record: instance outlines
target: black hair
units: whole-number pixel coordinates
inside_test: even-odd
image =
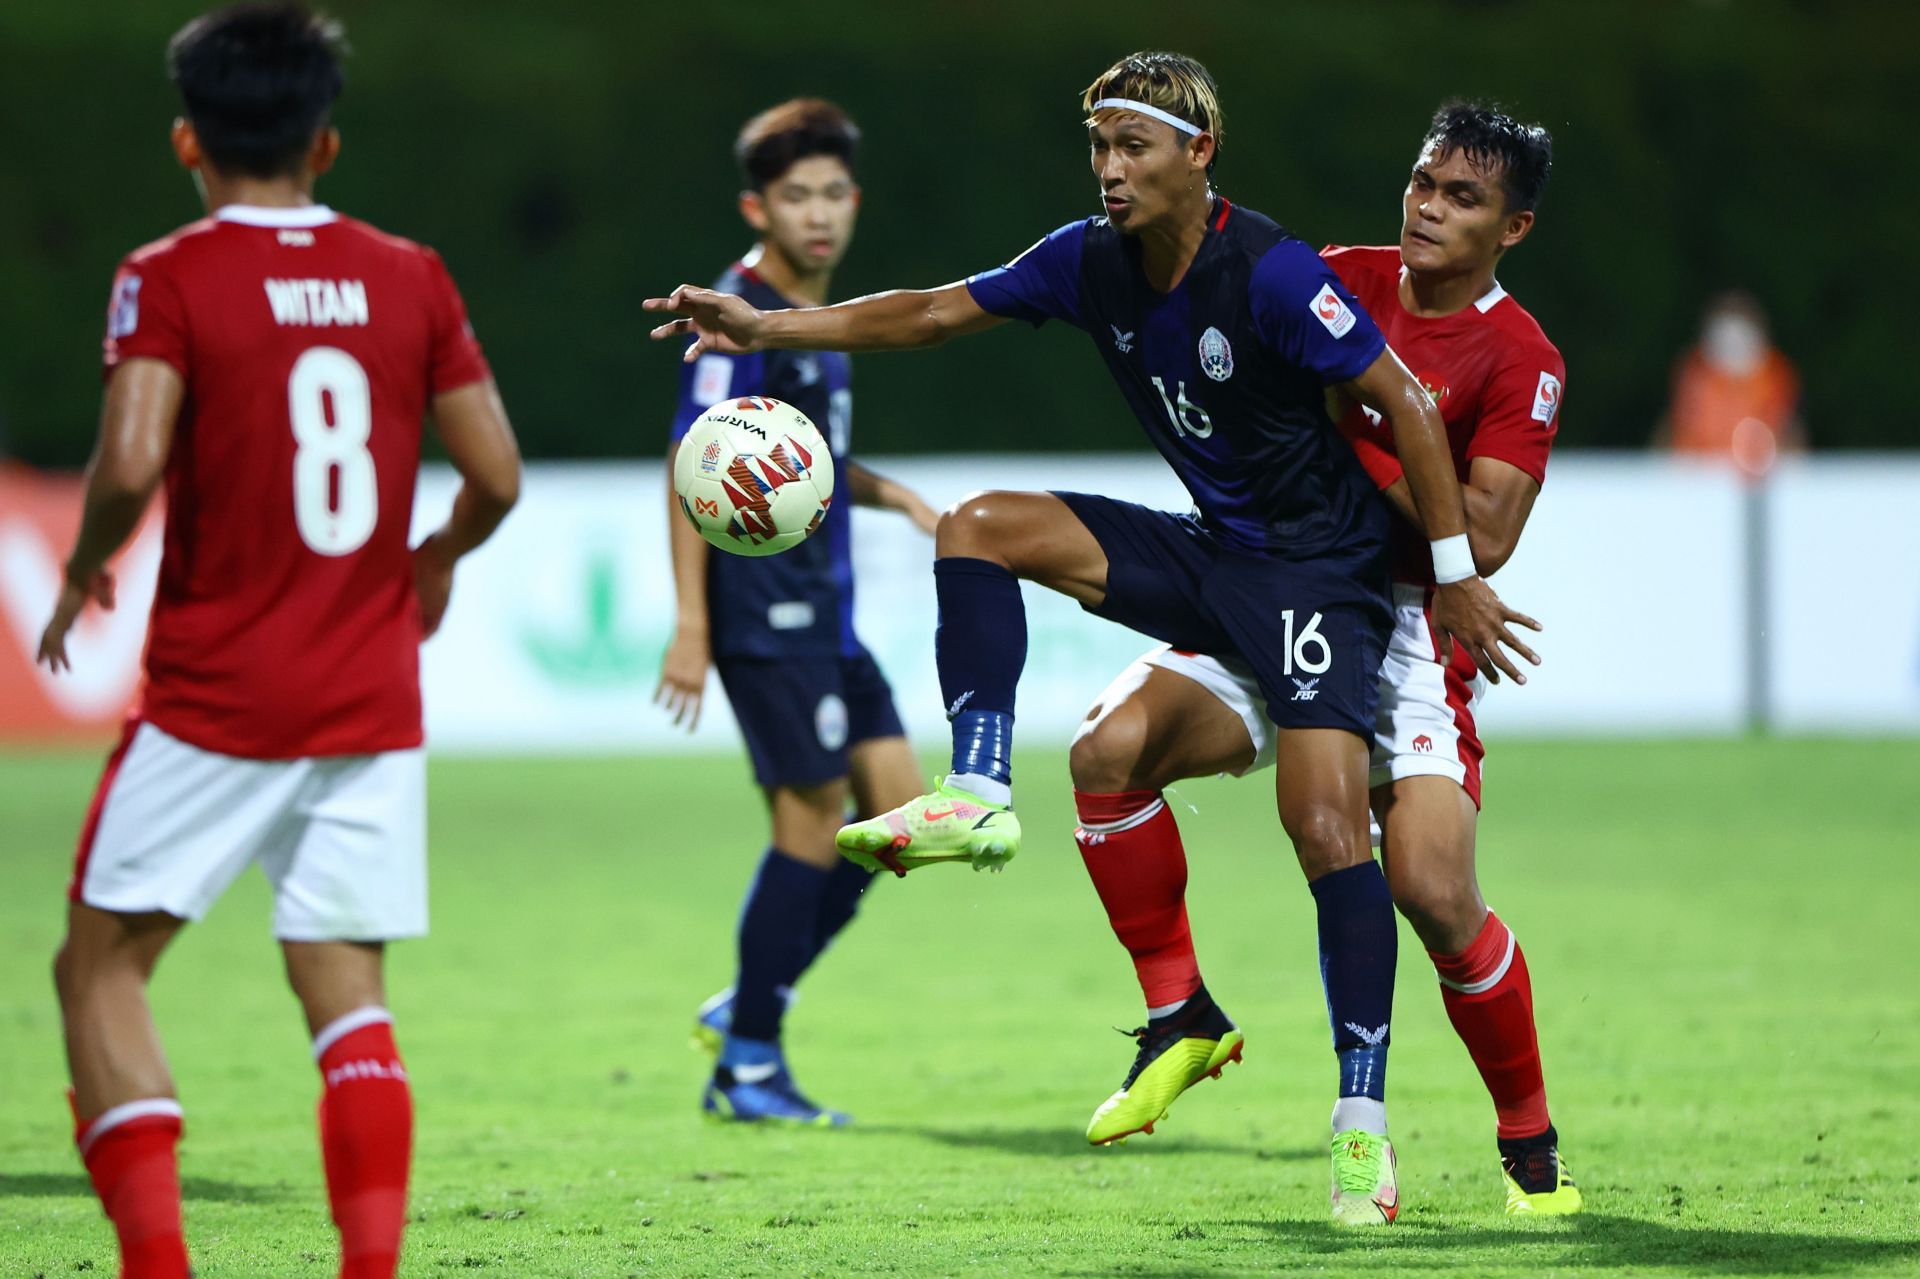
[[[1461,150],[1476,167],[1490,170],[1497,165],[1508,211],[1533,210],[1539,203],[1552,169],[1552,137],[1542,125],[1521,123],[1495,105],[1462,100],[1445,102],[1435,114],[1421,149],[1437,146],[1441,157]]]
[[[343,84],[344,35],[339,23],[295,3],[243,3],[209,12],[184,25],[168,43],[167,66],[206,157],[216,169],[265,178],[295,175],[317,132],[324,127]]]
[[[749,187],[757,192],[777,180],[799,161],[818,154],[839,157],[851,171],[861,132],[838,105],[820,98],[795,98],[765,110],[745,123],[735,143],[734,154]]]

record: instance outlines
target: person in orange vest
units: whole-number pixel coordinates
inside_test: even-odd
[[[1677,454],[1728,459],[1751,477],[1765,475],[1780,454],[1804,452],[1808,444],[1798,414],[1800,383],[1796,367],[1771,343],[1763,310],[1755,297],[1743,291],[1730,291],[1715,297],[1704,313],[1699,343],[1684,355],[1676,368],[1671,405],[1655,434],[1654,447],[1670,449]]]

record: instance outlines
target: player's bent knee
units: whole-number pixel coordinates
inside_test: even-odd
[[[1333,807],[1314,806],[1284,823],[1302,870],[1310,880],[1360,863],[1371,855],[1364,834],[1356,830],[1353,822]]]
[[[936,555],[972,555],[992,540],[994,531],[992,527],[998,513],[997,493],[989,491],[977,491],[966,496],[942,512],[936,526]]]
[[[1138,775],[1148,736],[1145,716],[1126,704],[1109,708],[1096,707],[1091,718],[1080,727],[1070,746],[1069,763],[1074,786],[1082,792],[1108,794],[1143,787]]]
[[[1396,906],[1429,949],[1454,954],[1470,943],[1485,920],[1486,908],[1475,885],[1446,875],[1413,873],[1388,876]]]

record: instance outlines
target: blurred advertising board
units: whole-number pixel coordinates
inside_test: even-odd
[[[1781,466],[1759,506],[1731,473],[1643,456],[1575,454],[1556,459],[1519,553],[1495,581],[1503,596],[1547,625],[1537,644],[1546,661],[1525,686],[1491,689],[1481,719],[1490,734],[1715,734],[1743,731],[1760,696],[1777,727],[1791,731],[1920,731],[1920,461],[1895,458],[1802,461]],[[728,749],[738,742],[716,679],[697,731],[675,730],[652,701],[661,654],[674,625],[662,469],[657,463],[542,464],[530,466],[521,505],[493,541],[461,567],[446,628],[423,651],[430,738],[437,749],[476,753]],[[152,518],[119,564],[121,609],[87,620],[75,643],[75,672],[55,680],[30,662],[78,516],[79,479],[0,471],[0,744],[105,742],[137,689],[140,646],[160,544]],[[939,741],[945,728],[933,663],[932,543],[897,515],[856,511],[857,628],[892,680],[903,717],[917,739]],[[1018,704],[1021,740],[1064,742],[1102,687],[1150,643],[1047,592],[1029,586],[1029,661]],[[1151,455],[1024,455],[866,460],[942,506],[979,487],[1078,489],[1184,510],[1186,498],[1164,465]],[[444,516],[456,482],[443,467],[423,472],[415,528],[424,530]],[[1750,529],[1764,529],[1764,620],[1750,623]]]

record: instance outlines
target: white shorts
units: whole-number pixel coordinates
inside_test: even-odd
[[[1395,624],[1381,672],[1369,787],[1412,776],[1436,775],[1450,778],[1465,789],[1477,807],[1480,802],[1483,747],[1477,735],[1475,711],[1487,685],[1463,651],[1456,649],[1451,667],[1442,667],[1427,610],[1426,592],[1419,586],[1396,584],[1393,588]],[[1277,730],[1265,711],[1264,697],[1250,669],[1237,659],[1187,653],[1163,646],[1143,656],[1138,662],[1166,669],[1197,681],[1243,720],[1255,748],[1255,759],[1238,776],[1272,765]]]
[[[281,941],[382,941],[422,935],[426,930],[425,749],[350,756],[261,761],[204,751],[143,722],[131,727],[107,765],[81,837],[70,899],[119,914],[158,911],[197,921],[250,863],[259,864],[275,891],[274,932]]]

